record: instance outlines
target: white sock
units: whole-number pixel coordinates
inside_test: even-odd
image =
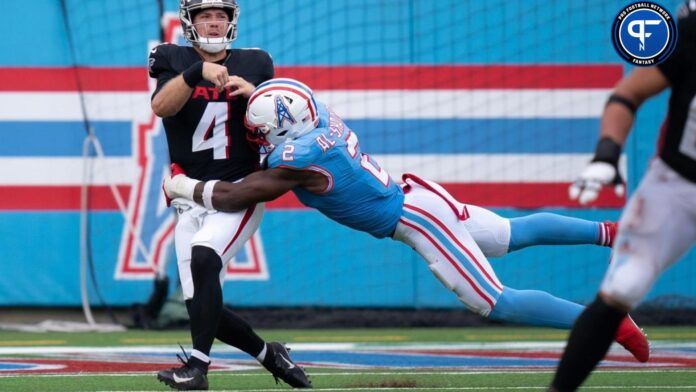
[[[264,346],[262,350],[256,358],[261,364],[264,360],[266,356],[267,350],[267,344],[264,344]]]
[[[195,350],[192,350],[191,356],[196,358],[204,362],[205,363],[210,363],[210,359],[209,356],[199,351],[194,349]]]

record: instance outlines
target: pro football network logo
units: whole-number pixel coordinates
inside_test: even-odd
[[[612,26],[612,36],[613,44],[618,54],[626,61],[637,66],[652,66],[660,63],[668,58],[672,53],[677,43],[677,33],[676,22],[670,13],[663,7],[656,3],[650,2],[637,2],[624,7],[617,15]]]

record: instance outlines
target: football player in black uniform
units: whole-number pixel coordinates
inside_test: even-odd
[[[570,335],[567,346],[549,391],[573,391],[579,387],[599,361],[605,356],[618,326],[629,310],[635,307],[651,288],[661,273],[688,251],[696,241],[696,0],[688,0],[678,11],[678,39],[676,51],[665,62],[653,67],[637,68],[619,82],[603,113],[600,140],[593,160],[570,190],[570,196],[584,203],[594,200],[602,185],[622,183],[618,174],[617,165],[622,147],[632,126],[635,112],[644,100],[670,87],[669,111],[660,132],[656,156],[635,192],[631,197],[623,212],[614,246],[613,258],[596,299],[579,317]]]
[[[158,81],[151,103],[154,113],[163,119],[171,161],[177,163],[189,173],[201,179],[235,181],[240,180],[259,167],[259,151],[248,143],[243,122],[247,100],[256,85],[274,76],[273,62],[266,52],[256,49],[228,49],[229,44],[236,38],[239,10],[236,0],[180,0],[180,19],[185,37],[192,43],[193,47],[162,44],[152,50],[149,59],[149,74]],[[170,202],[177,209],[178,219],[175,231],[175,243],[180,279],[190,319],[193,348],[191,357],[185,359],[183,366],[159,372],[158,379],[177,390],[208,389],[207,371],[210,361],[208,356],[215,337],[257,358],[276,377],[295,387],[312,387],[303,370],[292,362],[284,345],[276,342],[265,343],[244,320],[223,306],[221,285],[227,263],[258,228],[263,212],[262,203],[237,213],[221,213],[183,199],[175,199]]]

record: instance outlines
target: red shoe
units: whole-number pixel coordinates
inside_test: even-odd
[[[598,244],[603,246],[612,247],[618,230],[618,223],[616,222],[606,221],[599,224],[600,226]]]
[[[620,325],[616,335],[615,340],[633,355],[638,362],[648,362],[650,355],[650,348],[647,336],[635,323],[630,316],[626,316]]]

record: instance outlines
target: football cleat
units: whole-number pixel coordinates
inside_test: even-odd
[[[268,342],[269,349],[262,364],[274,377],[278,385],[280,379],[294,388],[312,388],[311,382],[302,368],[293,362],[289,355],[289,351],[283,343],[275,342]]]
[[[621,323],[614,339],[633,355],[638,362],[648,362],[650,355],[650,348],[647,336],[642,329],[637,326],[630,316],[626,316]]]
[[[177,353],[177,358],[182,362],[182,366],[158,372],[157,379],[172,388],[178,390],[208,390],[208,381],[206,373],[201,369],[189,365],[189,358],[184,351],[184,360]]]

